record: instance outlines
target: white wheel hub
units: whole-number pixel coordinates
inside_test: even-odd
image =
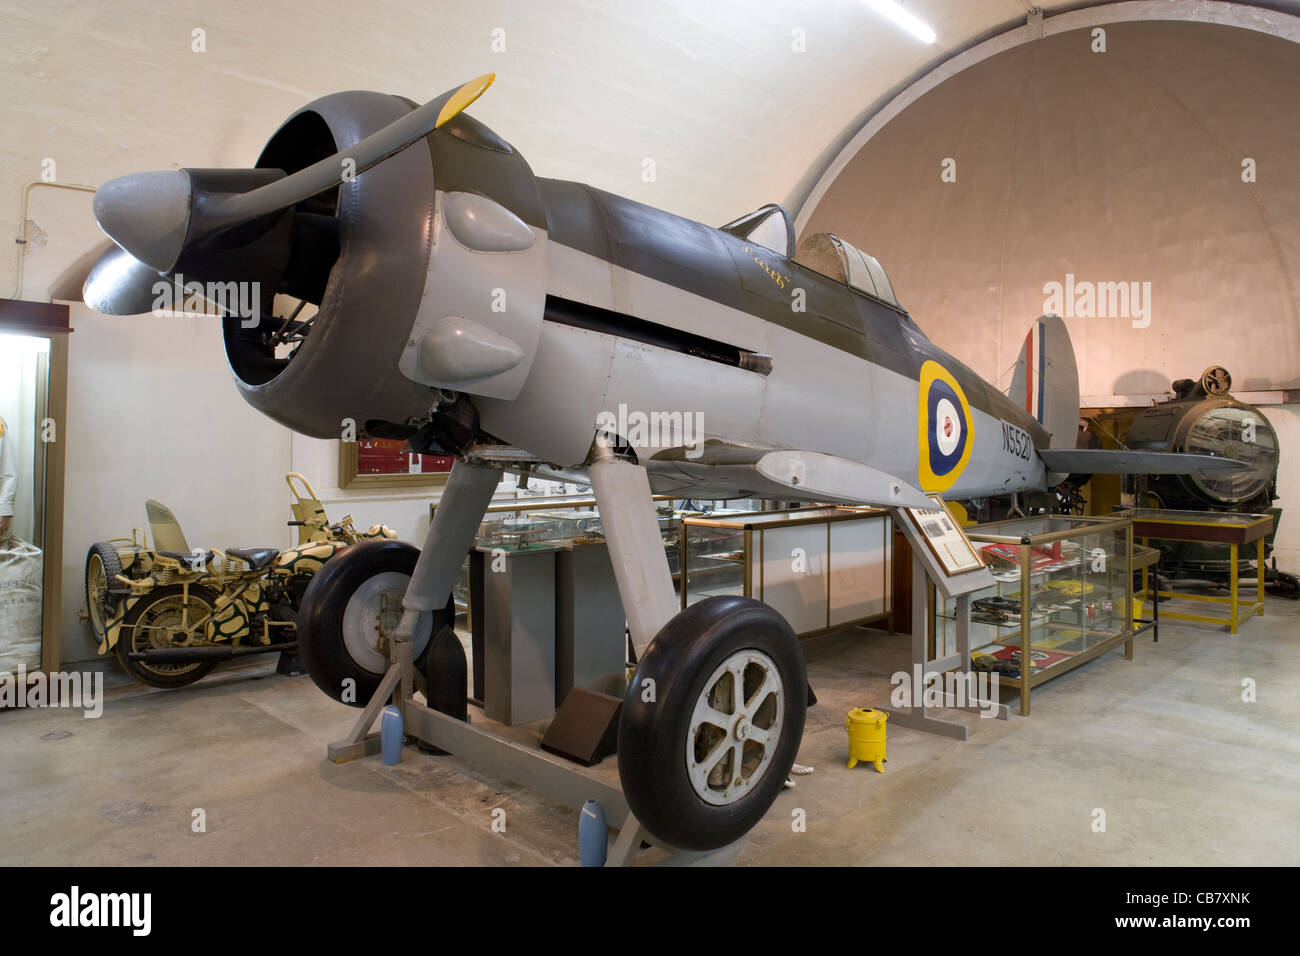
[[[377,674],[383,674],[389,663],[387,651],[402,617],[402,600],[410,580],[409,575],[394,570],[374,575],[355,590],[344,609],[343,622],[343,637],[346,650],[354,662],[364,670]],[[413,638],[412,657],[417,660],[432,636],[433,618],[432,612],[423,612]]]
[[[761,651],[746,649],[731,654],[711,675],[695,706],[687,731],[686,756],[688,775],[695,794],[711,805],[728,805],[749,793],[770,768],[781,734],[785,713],[782,680],[773,660]]]

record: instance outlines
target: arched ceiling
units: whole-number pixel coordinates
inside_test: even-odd
[[[1078,351],[1082,392],[1094,396],[1160,393],[1172,378],[1195,377],[1209,364],[1228,364],[1240,389],[1281,389],[1300,385],[1300,178],[1293,172],[1300,147],[1300,45],[1265,33],[1206,23],[1130,22],[1108,25],[1105,54],[1093,52],[1089,29],[1064,32],[1006,50],[945,80],[897,114],[845,164],[809,215],[804,232],[831,231],[876,256],[887,268],[901,301],[935,340],[1000,385],[1032,318],[1051,309],[1065,315]],[[1108,315],[1097,303],[1050,301],[1049,283],[1138,283],[1147,296],[1143,314]],[[1243,161],[1253,160],[1256,182],[1243,182]],[[942,163],[955,161],[955,182],[943,181]]]
[[[1024,22],[1024,0],[905,0],[905,5],[936,29],[937,43],[924,46],[855,0],[403,0],[296,3],[279,0],[124,0],[92,4],[1,0],[0,15],[5,136],[0,138],[0,198],[17,212],[22,183],[40,177],[45,159],[55,159],[59,181],[94,185],[127,172],[159,168],[248,165],[283,118],[318,95],[349,88],[379,89],[422,100],[491,69],[499,81],[471,111],[520,149],[539,175],[576,179],[715,225],[769,202],[795,199],[872,110],[929,67],[984,37]],[[34,241],[29,245],[25,296],[39,298],[49,279],[96,238],[87,196],[44,190],[33,196]],[[15,259],[0,259],[0,295],[11,295]],[[192,31],[205,30],[205,53],[192,51]],[[645,158],[655,160],[655,181],[642,179]],[[496,29],[504,30],[504,53],[492,50]],[[1040,3],[1049,11],[1078,4]]]

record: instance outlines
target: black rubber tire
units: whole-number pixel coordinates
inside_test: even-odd
[[[628,804],[638,821],[661,843],[684,850],[712,850],[738,840],[762,818],[782,790],[798,750],[804,727],[808,690],[803,652],[789,624],[771,606],[740,596],[712,596],[678,613],[665,625],[647,649],[626,694],[619,723],[618,760],[621,782]],[[733,653],[746,649],[760,650],[772,659],[782,684],[785,712],[772,760],[749,792],[729,805],[711,805],[695,793],[687,772],[686,737],[694,707],[715,669]],[[656,701],[643,701],[643,680],[654,679]]]
[[[109,602],[106,594],[96,595],[91,594],[90,572],[93,560],[99,559],[105,572],[105,581],[108,586],[122,570],[118,551],[108,542],[95,542],[88,551],[83,576],[89,625],[97,640],[102,641],[105,635],[105,624],[97,624],[95,617],[95,606],[99,606],[104,623],[110,620],[115,610],[108,606]],[[115,606],[117,601],[110,602]]]
[[[130,659],[127,655],[129,651],[146,649],[135,645],[133,627],[149,609],[164,598],[182,594],[185,590],[179,585],[170,585],[157,588],[135,603],[125,616],[115,649],[118,661],[125,671],[136,680],[154,687],[170,689],[186,686],[194,683],[206,676],[216,666],[216,662],[198,662],[178,671],[156,671],[146,666],[142,661]],[[190,601],[196,600],[206,604],[210,614],[219,596],[209,588],[192,584],[189,588]]]
[[[408,543],[391,539],[371,539],[352,545],[336,554],[315,574],[303,597],[298,616],[299,658],[315,684],[331,698],[353,706],[364,707],[378,688],[384,673],[370,671],[357,663],[347,651],[343,631],[344,612],[355,591],[374,575],[390,572],[413,574],[420,550]],[[455,604],[450,594],[446,606],[435,614],[429,639],[414,662],[416,675],[422,675],[434,636],[445,626],[454,626]],[[343,699],[346,680],[355,681],[355,699]]]

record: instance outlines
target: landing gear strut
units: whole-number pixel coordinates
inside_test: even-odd
[[[372,691],[354,698],[365,707],[348,739],[329,746],[330,759],[340,761],[379,751],[378,735],[368,732],[390,697],[403,715],[407,734],[577,809],[596,798],[620,834],[611,859],[628,863],[643,837],[677,851],[712,851],[735,843],[762,818],[784,786],[803,733],[808,694],[802,651],[788,623],[767,604],[739,596],[716,596],[679,612],[644,468],[606,455],[589,466],[632,643],[640,662],[625,698],[619,725],[619,787],[536,749],[435,711],[412,698],[416,656],[435,615],[440,613],[501,474],[496,469],[457,461],[417,563],[408,546],[390,547],[389,560],[354,547],[327,564],[305,596],[300,633],[303,662],[319,686],[334,697],[343,676]],[[347,622],[354,604],[370,606],[396,573],[410,574],[396,628],[388,604],[385,631],[392,630],[385,671],[356,666],[370,648],[349,649]]]

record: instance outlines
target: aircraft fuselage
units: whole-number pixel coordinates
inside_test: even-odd
[[[597,416],[636,422],[684,423],[684,441],[673,443],[660,431],[622,436],[647,466],[654,490],[724,498],[752,494],[742,475],[725,467],[745,448],[801,449],[869,464],[927,490],[967,498],[1044,486],[1045,471],[1034,451],[1050,437],[1025,411],[928,339],[906,313],[750,241],[581,184],[538,179],[548,219],[546,311],[532,369],[515,399],[475,398],[485,430],[563,467],[580,464],[589,449]],[[771,356],[770,373],[733,364],[736,352]],[[702,425],[703,446],[691,428]]]

